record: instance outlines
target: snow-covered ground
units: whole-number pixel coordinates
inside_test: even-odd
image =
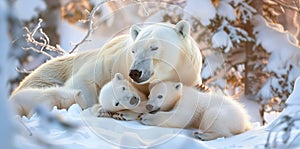
[[[16,147],[21,149],[26,148],[70,148],[74,149],[97,148],[150,148],[148,147],[155,148],[264,148],[271,129],[272,131],[270,138],[272,148],[299,148],[300,144],[299,129],[295,129],[291,131],[289,141],[285,144],[281,143],[285,136],[283,131],[281,132],[282,129],[273,129],[280,121],[284,115],[289,115],[292,117],[299,119],[299,115],[296,115],[299,108],[299,103],[300,93],[296,91],[300,88],[300,76],[295,85],[294,91],[286,102],[292,106],[288,106],[270,125],[264,126],[259,126],[257,123],[255,128],[247,132],[227,138],[221,138],[210,141],[201,141],[193,137],[193,130],[183,129],[165,128],[154,126],[145,126],[136,121],[120,121],[109,118],[99,118],[94,116],[90,113],[89,109],[82,111],[80,107],[76,104],[70,107],[69,111],[63,110],[59,110],[55,108],[49,113],[50,116],[59,115],[63,120],[68,122],[72,125],[77,127],[68,129],[57,123],[51,119],[49,121],[49,116],[39,116],[36,114],[30,119],[24,117],[20,120],[28,127],[32,134],[31,136],[26,127],[19,125],[20,130],[14,140]],[[277,132],[279,132],[276,139],[276,146],[272,146]],[[299,121],[296,126],[300,126]]]
[[[90,113],[89,109],[82,111],[80,107],[76,104],[70,107],[68,111],[64,109],[62,111],[55,108],[49,113],[39,115],[35,114],[32,118],[28,119],[24,117],[20,120],[16,119],[17,126],[18,130],[15,135],[14,142],[15,148],[25,149],[26,148],[68,148],[76,149],[95,148],[103,148],[107,149],[112,148],[150,148],[207,148],[264,148],[270,131],[276,124],[280,122],[280,117],[287,114],[293,116],[298,110],[300,93],[295,91],[299,90],[300,84],[300,76],[296,83],[294,91],[289,98],[287,102],[290,106],[282,112],[276,120],[268,126],[260,126],[256,122],[256,126],[253,130],[228,138],[221,138],[210,141],[201,141],[193,137],[193,130],[169,128],[165,128],[153,126],[145,126],[136,121],[120,121],[109,118],[99,118],[94,116]],[[288,142],[288,145],[282,144],[280,139],[276,141],[278,143],[277,148],[300,148],[299,137],[292,139],[300,133],[300,130],[293,130],[290,136],[292,141]],[[65,121],[77,128],[63,127],[50,117],[58,115]],[[271,136],[272,141],[277,131],[274,131]],[[255,106],[251,106],[247,103],[249,111]],[[296,126],[300,126],[300,124],[296,122]]]

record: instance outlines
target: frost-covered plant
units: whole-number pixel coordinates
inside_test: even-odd
[[[257,15],[254,21],[254,34],[256,38],[256,45],[260,45],[267,53],[269,53],[268,61],[265,65],[262,71],[269,75],[264,84],[260,89],[258,93],[259,100],[267,107],[269,111],[280,111],[283,109],[285,101],[291,93],[294,81],[300,74],[300,48],[298,45],[298,41],[289,33],[283,30],[282,26],[268,22],[261,16]]]
[[[285,105],[285,99],[289,96],[295,79],[300,73],[300,69],[298,40],[289,33],[285,31],[281,25],[274,23],[278,16],[283,14],[278,9],[278,3],[270,0],[260,2],[244,0],[220,0],[216,1],[204,0],[200,2],[195,0],[186,0],[185,11],[194,15],[198,19],[200,23],[191,23],[201,26],[202,30],[209,29],[199,36],[194,36],[200,47],[204,56],[204,63],[201,77],[208,86],[220,88],[227,94],[233,95],[243,91],[247,95],[259,95],[252,99],[259,101],[262,105],[263,109],[262,113],[273,111],[281,111]],[[258,15],[254,18],[255,14],[260,14],[264,16],[258,19]],[[198,27],[193,26],[195,32],[197,32]],[[196,20],[190,19],[191,22],[197,22]],[[289,7],[285,5],[283,7]]]
[[[278,143],[282,143],[288,146],[289,143],[293,143],[294,139],[295,139],[299,136],[292,136],[292,131],[296,129],[299,129],[296,125],[295,123],[300,121],[300,117],[299,110],[295,115],[291,116],[287,115],[285,115],[280,118],[278,123],[272,128],[271,129],[269,133],[266,141],[265,148],[274,148],[278,147]]]
[[[245,48],[245,43],[254,42],[253,37],[249,36],[252,34],[244,27],[248,25],[253,16],[256,11],[249,3],[252,1],[236,0],[224,0],[220,1],[216,1],[219,3],[208,3],[205,5],[211,5],[215,12],[209,12],[212,14],[216,14],[212,17],[208,18],[203,18],[200,13],[199,16],[200,20],[206,20],[201,22],[211,31],[209,45],[211,46],[207,51],[203,51],[204,59],[204,63],[202,73],[203,80],[210,86],[214,86],[222,89],[223,90],[227,88],[227,93],[237,93],[243,91],[245,78],[245,64],[247,60],[246,51],[241,49]],[[232,78],[236,78],[234,82]],[[206,22],[210,19],[209,23]],[[239,85],[236,84],[240,81]],[[207,6],[206,6],[204,7],[212,8]]]
[[[253,41],[249,34],[246,30],[241,27],[241,24],[245,24],[249,22],[256,11],[255,9],[250,6],[248,1],[236,0],[222,0],[224,1],[219,1],[219,3],[217,7],[216,8],[217,15],[216,16],[211,23],[209,27],[211,28],[214,33],[213,37],[212,38],[213,47],[216,48],[223,48],[225,53],[229,52],[233,47],[239,47],[240,44],[244,42],[249,42]]]
[[[53,58],[54,57],[45,50],[57,52],[59,54],[65,54],[66,52],[61,48],[59,44],[55,44],[57,45],[55,46],[50,45],[50,40],[48,36],[43,30],[41,23],[44,21],[41,19],[40,18],[38,23],[34,28],[34,29],[30,31],[27,27],[24,27],[26,33],[24,36],[27,42],[31,44],[33,44],[28,47],[22,49],[27,50],[32,50],[38,53],[44,54],[45,55],[51,58]],[[40,34],[39,38],[35,37],[38,35],[36,34]]]

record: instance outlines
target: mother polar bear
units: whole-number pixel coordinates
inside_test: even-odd
[[[159,23],[147,26],[143,28],[133,25],[130,30],[130,35],[121,35],[112,39],[112,40],[103,46],[101,50],[93,50],[61,57],[50,60],[39,67],[23,80],[13,94],[25,88],[37,88],[57,86],[64,86],[68,88],[81,90],[88,107],[96,103],[99,92],[104,84],[110,81],[113,77],[115,73],[120,73],[136,87],[146,95],[150,94],[148,86],[153,82],[158,80],[163,81],[168,81],[181,82],[185,85],[190,86],[194,86],[202,83],[200,75],[202,64],[202,57],[196,43],[190,36],[190,25],[185,21],[180,21],[175,25]]]

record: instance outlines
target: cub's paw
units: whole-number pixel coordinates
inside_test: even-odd
[[[139,115],[141,114],[130,111],[119,111],[121,112],[117,112],[112,115],[112,118],[119,120],[126,121],[137,120]]]
[[[90,111],[94,116],[99,117],[111,117],[112,115],[112,113],[104,110],[100,104],[95,104],[94,106],[90,108]]]
[[[194,132],[195,139],[196,138],[202,141],[206,141],[202,131],[198,131]]]
[[[194,132],[194,136],[199,139],[203,141],[207,141],[211,140],[216,139],[219,137],[220,137],[222,136],[218,133],[212,132],[203,132],[200,130],[201,131]]]
[[[145,114],[140,115],[139,118],[140,122],[145,125],[157,125],[157,120],[156,122],[157,118],[155,115],[156,114],[143,113]]]
[[[123,114],[124,113],[115,112],[117,113],[113,113],[111,117],[114,119],[124,121],[126,121],[126,119]]]

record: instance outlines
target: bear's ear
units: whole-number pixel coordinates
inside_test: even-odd
[[[181,90],[183,85],[181,82],[179,82],[175,84],[175,89],[177,90]]]
[[[182,20],[176,24],[175,27],[176,32],[182,36],[184,38],[188,35],[190,34],[190,26],[188,22],[183,20]]]
[[[134,25],[133,25],[130,30],[130,33],[133,40],[135,40],[141,30],[138,26]]]
[[[148,89],[150,90],[156,85],[162,82],[159,80],[155,80],[153,81],[149,84]]]
[[[114,77],[115,78],[118,80],[123,80],[124,78],[122,74],[120,73],[116,73]]]

